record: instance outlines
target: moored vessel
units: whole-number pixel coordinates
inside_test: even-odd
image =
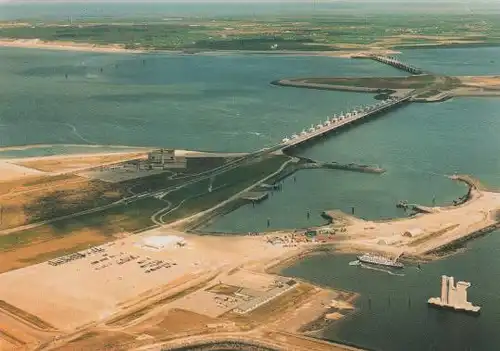
[[[403,268],[404,266],[401,262],[397,262],[397,259],[393,260],[380,255],[368,254],[368,253],[361,256],[358,256],[357,258],[359,262],[364,263],[370,264],[390,267],[395,268]]]

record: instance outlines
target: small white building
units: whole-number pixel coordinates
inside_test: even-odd
[[[172,235],[166,235],[164,236],[151,236],[143,238],[142,241],[138,243],[140,247],[152,250],[159,251],[170,248],[181,247],[185,246],[186,242],[184,238],[178,236]]]

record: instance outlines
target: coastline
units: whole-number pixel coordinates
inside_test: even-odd
[[[43,49],[67,51],[91,52],[114,53],[142,53],[146,52],[145,50],[131,49],[127,49],[118,44],[101,45],[86,43],[69,42],[59,41],[43,41],[39,39],[24,39],[4,38],[0,38],[0,47],[22,48],[29,49]]]
[[[149,147],[143,146],[137,146],[115,145],[108,145],[104,144],[100,145],[96,144],[25,144],[23,145],[18,145],[4,146],[0,147],[0,152],[11,151],[21,151],[25,150],[41,148],[62,147],[74,147],[93,148],[128,149],[141,149],[148,150],[154,148],[154,146]]]
[[[344,58],[350,58],[355,55],[370,53],[375,53],[383,55],[389,55],[402,53],[400,51],[388,49],[350,50],[322,51],[309,51],[291,50],[273,51],[241,50],[200,50],[192,53],[182,50],[159,50],[142,48],[136,49],[129,49],[119,44],[111,44],[101,45],[81,42],[61,41],[45,41],[38,39],[27,39],[5,38],[0,38],[0,47],[20,48],[29,49],[40,49],[66,51],[89,52],[112,53],[128,53],[133,54],[156,53],[164,53],[188,55],[209,55],[258,54],[282,56],[307,56],[305,57],[318,56]]]

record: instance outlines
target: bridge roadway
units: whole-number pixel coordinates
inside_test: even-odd
[[[381,104],[369,107],[363,111],[352,114],[348,117],[344,116],[326,121],[323,125],[319,125],[312,131],[304,133],[304,132],[289,139],[285,138],[282,143],[278,145],[278,148],[284,151],[325,135],[360,120],[365,120],[375,115],[386,111],[396,107],[410,100],[413,95],[413,91],[398,98],[390,100],[386,100]]]
[[[134,201],[142,197],[154,196],[159,198],[163,198],[169,193],[178,190],[187,186],[216,176],[241,166],[249,163],[274,152],[280,152],[307,142],[349,125],[360,120],[366,119],[377,114],[382,113],[408,101],[413,97],[415,90],[403,95],[366,108],[356,114],[346,117],[340,116],[335,123],[330,120],[324,124],[310,132],[299,136],[293,139],[285,139],[280,143],[256,151],[239,158],[232,160],[217,168],[202,172],[190,178],[184,183],[168,187],[157,191],[138,194],[130,200]]]
[[[335,123],[330,120],[324,124],[310,132],[299,136],[293,139],[285,139],[280,143],[264,148],[228,162],[223,165],[211,170],[205,171],[198,174],[181,184],[172,186],[153,192],[148,192],[136,195],[133,201],[143,197],[153,196],[161,198],[165,197],[168,193],[178,190],[187,186],[216,176],[236,168],[272,153],[286,150],[325,135],[328,133],[349,125],[357,121],[362,120],[391,109],[410,100],[414,94],[414,90],[396,98],[388,100],[373,106],[368,107],[354,115],[348,117],[340,116]]]
[[[417,67],[402,62],[392,57],[381,56],[377,55],[372,55],[368,57],[376,61],[386,64],[401,70],[405,71],[414,75],[421,75],[426,73],[421,69]]]

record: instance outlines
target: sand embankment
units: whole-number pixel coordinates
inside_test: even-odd
[[[9,181],[18,179],[23,177],[34,176],[41,176],[46,174],[45,172],[31,168],[16,164],[0,160],[0,181]]]
[[[43,49],[73,51],[93,52],[116,53],[141,53],[147,51],[142,49],[127,49],[118,44],[100,45],[85,43],[58,41],[43,41],[39,39],[14,39],[4,38],[0,40],[0,47],[14,47],[18,48]]]
[[[271,82],[271,84],[279,86],[283,86],[303,88],[311,89],[324,90],[344,91],[357,92],[374,93],[378,93],[384,90],[379,88],[359,87],[343,85],[337,85],[317,83],[311,83],[304,80],[297,80],[284,79]]]
[[[347,237],[345,241],[339,243],[339,246],[347,249],[376,251],[391,255],[398,255],[402,253],[412,256],[421,256],[433,252],[437,249],[472,236],[478,231],[482,231],[486,228],[493,228],[499,222],[500,200],[500,193],[484,191],[472,188],[469,200],[461,205],[444,207],[433,207],[432,213],[422,214],[412,217],[389,221],[370,221],[360,220],[346,225]]]
[[[0,38],[0,47],[9,47],[35,49],[92,52],[115,53],[134,53],[157,52],[165,52],[177,54],[190,54],[181,50],[160,50],[141,48],[133,49],[129,49],[120,44],[114,44],[100,45],[89,43],[65,41],[44,41],[40,39],[27,39],[5,38]],[[201,49],[193,54],[200,55],[211,55],[254,54],[266,54],[296,56],[320,56],[344,58],[350,58],[361,53],[359,50],[352,49],[329,51],[311,51],[289,50],[270,51],[268,50],[259,51],[255,50],[220,50],[214,51]],[[401,52],[387,49],[374,49],[364,51],[360,54],[371,55],[369,54],[386,55],[390,55],[399,53]]]

